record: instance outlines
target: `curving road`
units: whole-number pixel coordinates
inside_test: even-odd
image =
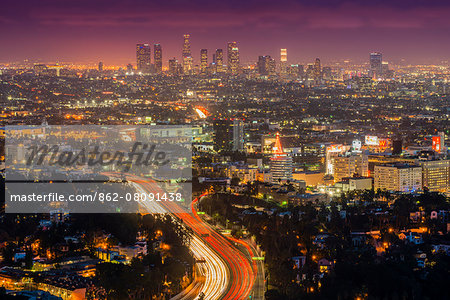
[[[188,290],[174,297],[174,300],[185,299],[195,299],[200,293],[204,293],[204,299],[211,300],[223,299],[230,300],[247,299],[253,294],[252,290],[258,273],[254,263],[235,245],[235,241],[231,241],[214,230],[209,224],[205,222],[199,217],[195,208],[195,203],[200,199],[196,198],[191,205],[191,213],[171,213],[177,218],[186,226],[192,229],[194,235],[191,241],[190,248],[197,260],[203,261],[199,264],[199,273],[194,282]],[[138,192],[157,193],[164,192],[155,181],[131,175],[127,175],[127,180],[133,182]],[[148,211],[155,212],[168,213],[172,211],[180,211],[177,202],[162,201],[160,202],[143,202]]]

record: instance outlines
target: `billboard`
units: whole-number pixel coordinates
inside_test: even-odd
[[[388,139],[379,139],[379,147],[382,148],[388,148],[390,143],[390,140]]]
[[[353,140],[352,145],[353,150],[356,151],[360,151],[362,146],[362,144],[360,140]]]
[[[378,146],[379,144],[378,137],[376,136],[371,136],[367,135],[366,137],[365,135],[365,144],[367,145],[374,146]]]
[[[442,148],[441,150],[441,136],[433,136],[432,139],[432,149],[437,152],[441,152]]]

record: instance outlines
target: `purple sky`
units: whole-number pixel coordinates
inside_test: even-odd
[[[190,33],[194,59],[198,61],[200,48],[208,48],[211,52],[217,48],[226,49],[226,41],[237,41],[243,62],[255,61],[257,56],[267,54],[279,59],[279,48],[288,48],[288,62],[308,62],[319,56],[324,62],[340,59],[367,60],[370,51],[382,51],[385,60],[395,62],[403,58],[412,63],[426,63],[450,60],[450,2],[446,0],[381,0],[377,1],[299,0],[280,0],[276,1],[258,0],[129,0],[42,0],[14,1],[2,0],[0,7],[0,62],[17,61],[25,59],[52,61],[94,62],[101,60],[108,64],[135,63],[135,46],[136,42],[161,43],[163,48],[164,65],[172,56],[181,57],[182,34]]]

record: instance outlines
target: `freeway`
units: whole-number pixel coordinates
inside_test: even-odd
[[[253,259],[254,269],[256,273],[256,276],[251,295],[252,295],[252,299],[261,300],[265,300],[265,281],[264,264],[264,260],[254,260],[255,257],[261,257],[261,251],[257,250],[252,242],[242,242],[246,245],[243,246],[248,250],[249,256]],[[241,242],[243,241],[238,241]]]
[[[197,260],[205,261],[199,269],[205,279],[202,285],[200,281],[195,284],[197,286],[201,285],[199,294],[203,292],[205,300],[213,300],[220,299],[229,285],[229,270],[224,261],[215,250],[210,247],[201,236],[205,234],[199,231],[192,221],[189,213],[176,213],[176,217],[183,220],[183,224],[193,228],[194,235],[189,246],[194,255]],[[153,193],[163,192],[157,183],[151,180],[130,175],[126,177],[129,181],[133,182],[138,191],[142,192]],[[148,211],[155,212],[168,213],[172,211],[179,211],[173,206],[178,204],[171,202],[145,202],[141,203],[147,207]],[[176,299],[195,299],[197,296],[195,289],[193,289],[180,298],[174,297]]]
[[[224,261],[215,250],[206,243],[199,233],[194,230],[194,234],[191,240],[189,247],[193,254],[196,261],[203,261],[196,264],[195,275],[194,279],[190,286],[178,294],[171,298],[171,300],[191,300],[198,299],[199,294],[202,293],[205,295],[204,300],[213,300],[220,299],[227,290],[230,284],[229,280],[230,276],[229,269]],[[134,187],[138,193],[159,193],[163,192],[155,181],[129,174],[125,177]],[[167,203],[152,201],[142,202],[144,207],[140,207],[145,211],[153,213],[169,213],[175,204]],[[108,172],[103,173],[110,177],[122,177],[123,174]],[[180,214],[173,214],[176,219],[185,221],[180,217]]]
[[[199,217],[195,208],[195,204],[200,198],[195,198],[191,205],[191,213],[171,213],[186,226],[192,229],[194,236],[191,241],[190,248],[196,258],[205,261],[200,268],[201,276],[197,276],[193,286],[190,287],[188,291],[184,291],[182,295],[176,295],[177,299],[195,299],[197,296],[196,292],[200,290],[199,294],[203,294],[205,300],[215,300],[219,299],[230,300],[247,299],[253,294],[252,290],[258,273],[253,262],[231,241],[217,232],[208,224]],[[151,193],[162,193],[163,191],[156,181],[128,174],[126,174],[127,181],[132,182],[137,191]],[[168,213],[180,210],[177,202],[163,201],[158,202],[152,201],[146,201],[142,202],[148,211],[153,212]],[[104,175],[115,176],[119,175],[112,172]],[[197,278],[205,278],[203,282]]]
[[[195,203],[200,199],[196,198],[191,205],[193,220],[191,228],[194,227],[198,229],[205,236],[205,240],[218,252],[225,261],[230,270],[231,277],[230,278],[230,285],[228,290],[224,295],[222,299],[245,299],[249,297],[253,286],[256,274],[252,265],[244,254],[230,241],[225,237],[215,231],[210,225],[206,223],[199,217],[195,208]]]
[[[190,246],[195,256],[202,257],[205,261],[205,282],[201,289],[205,300],[211,300],[224,299],[229,300],[246,299],[251,295],[256,276],[256,273],[253,265],[248,259],[233,243],[223,236],[215,231],[210,225],[204,222],[198,215],[194,205],[199,199],[197,198],[192,202],[191,209],[191,213],[175,213],[176,217],[183,221],[184,225],[190,227],[194,233],[194,237],[191,242]],[[161,192],[161,189],[155,181],[131,175],[127,175],[127,179],[139,185],[141,188],[150,193],[154,193]],[[176,202],[162,201],[157,204],[164,206],[167,212],[174,211],[178,211]]]

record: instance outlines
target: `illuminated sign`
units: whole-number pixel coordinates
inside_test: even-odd
[[[441,152],[441,136],[433,136],[432,139],[432,149],[437,152]]]
[[[352,142],[352,146],[353,150],[358,151],[362,150],[361,149],[362,144],[360,140],[355,140]]]
[[[368,145],[373,146],[377,146],[379,145],[378,138],[377,136],[365,136],[365,144]]]
[[[327,147],[327,152],[343,152],[344,150],[344,149],[343,145],[331,145]]]
[[[382,148],[387,148],[389,143],[389,140],[387,139],[379,139],[379,147]]]

